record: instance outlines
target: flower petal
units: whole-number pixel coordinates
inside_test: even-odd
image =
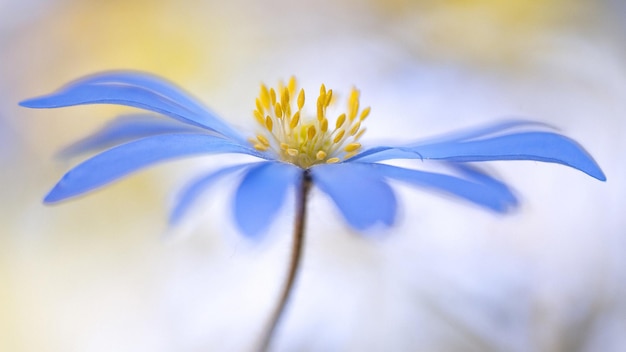
[[[364,230],[380,223],[387,226],[391,226],[395,219],[397,204],[395,196],[390,186],[378,173],[372,173],[373,164],[349,163],[325,164],[315,166],[310,169],[314,184],[330,196],[348,223],[357,230]]]
[[[505,201],[515,208],[519,203],[517,198],[507,184],[493,177],[487,172],[476,166],[466,163],[447,163],[447,165],[458,171],[463,175],[466,176],[472,180],[483,184],[491,188],[500,190]]]
[[[250,148],[221,138],[205,134],[169,134],[148,137],[121,145],[101,153],[85,161],[66,173],[63,177],[44,199],[46,203],[56,202],[79,195],[118,179],[144,167],[163,161],[186,156],[202,154],[229,153],[242,153],[264,158],[261,154]]]
[[[383,176],[401,181],[410,183],[417,186],[429,188],[456,196],[464,199],[497,212],[504,213],[511,207],[516,205],[517,201],[515,197],[505,185],[501,183],[494,187],[493,180],[481,179],[477,181],[472,181],[449,175],[409,169],[383,164],[369,164],[374,171]],[[467,172],[475,172],[475,178],[483,177],[475,170],[470,170]]]
[[[244,234],[249,237],[256,237],[264,232],[268,228],[276,214],[283,204],[286,196],[287,189],[295,185],[301,179],[303,170],[293,165],[280,162],[264,162],[250,168],[247,172],[237,190],[234,201],[234,214],[237,225]]]
[[[594,159],[575,141],[562,135],[550,132],[522,132],[483,139],[463,141],[453,141],[421,145],[413,147],[379,147],[373,148],[353,157],[349,160],[364,162],[373,162],[391,159],[424,159],[443,160],[455,162],[489,161],[500,160],[532,160],[546,162],[557,163],[577,169],[601,181],[605,181],[606,177]]]
[[[487,124],[473,128],[463,129],[463,130],[420,140],[406,146],[413,147],[430,144],[449,142],[459,142],[489,136],[501,135],[508,131],[510,135],[511,130],[519,130],[523,128],[532,128],[543,127],[543,129],[550,129],[555,130],[557,129],[543,122],[519,119],[511,119]]]
[[[152,75],[136,72],[106,72],[72,82],[56,92],[46,96],[30,99],[20,102],[21,106],[32,108],[53,108],[87,104],[114,104],[125,105],[157,112],[189,124],[205,128],[239,141],[244,140],[238,133],[220,119],[213,113],[203,107],[184,92],[169,82]]]
[[[405,159],[422,158],[421,155],[417,154],[413,148],[424,145],[448,142],[458,142],[485,136],[500,134],[506,131],[513,129],[525,127],[535,127],[554,128],[542,122],[518,119],[511,119],[477,127],[419,140],[419,141],[400,146],[378,146],[367,149],[352,158],[351,160],[363,162],[373,162],[391,159]],[[376,154],[375,158],[369,156]]]
[[[121,116],[107,124],[101,129],[95,133],[63,149],[58,155],[63,158],[72,157],[87,152],[99,150],[140,138],[155,135],[173,133],[196,132],[204,131],[196,127],[173,120],[160,118],[159,116],[148,114],[135,114]]]
[[[523,132],[486,139],[457,143],[441,143],[417,147],[413,150],[420,154],[423,158],[428,159],[444,160],[465,162],[474,161],[510,160],[532,160],[562,164],[579,170],[597,179],[605,181],[606,177],[592,157],[575,141],[559,134],[548,132]]]
[[[169,220],[170,224],[177,224],[184,216],[190,207],[200,195],[221,178],[249,167],[254,164],[241,164],[220,169],[216,171],[212,172],[192,181],[184,187],[177,197],[176,203],[171,212]]]

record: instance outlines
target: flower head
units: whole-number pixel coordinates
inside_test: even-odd
[[[114,104],[130,106],[164,115],[173,120],[165,120],[144,114],[125,116],[115,121],[99,132],[66,150],[68,154],[115,145],[76,166],[63,177],[45,198],[45,202],[54,203],[86,193],[152,164],[176,158],[202,154],[233,153],[252,155],[261,161],[222,168],[202,176],[184,188],[172,213],[171,222],[178,221],[197,197],[217,180],[228,175],[241,174],[241,180],[234,198],[234,214],[237,225],[247,236],[256,236],[264,232],[283,203],[288,191],[307,175],[318,189],[329,195],[349,225],[358,230],[364,230],[378,224],[389,226],[395,221],[397,202],[389,181],[399,181],[449,194],[496,212],[504,212],[517,205],[517,199],[507,185],[469,162],[500,160],[532,160],[562,164],[579,170],[603,182],[606,178],[591,156],[575,141],[553,131],[541,123],[518,120],[501,122],[449,135],[411,143],[364,148],[360,141],[365,130],[360,124],[369,116],[370,108],[360,109],[359,92],[354,88],[348,96],[347,110],[330,121],[326,110],[333,102],[333,91],[322,85],[313,113],[306,115],[304,89],[297,90],[295,78],[275,89],[263,85],[253,114],[262,131],[248,139],[177,87],[155,76],[134,72],[108,72],[78,80],[49,95],[23,101],[22,106],[33,108],[53,108],[87,104]],[[442,163],[450,170],[450,174],[436,173],[388,165],[379,162],[391,159],[412,159]]]
[[[359,152],[361,145],[358,141],[365,131],[361,126],[361,122],[366,119],[370,111],[369,107],[359,111],[359,92],[353,88],[348,98],[347,112],[339,115],[333,125],[329,126],[327,110],[333,99],[333,91],[326,89],[325,85],[321,85],[319,95],[316,101],[316,113],[314,118],[307,118],[303,110],[305,103],[305,93],[303,89],[298,90],[296,99],[296,80],[293,76],[286,87],[281,84],[277,91],[272,88],[268,89],[263,83],[259,97],[256,101],[256,108],[254,116],[259,124],[266,131],[257,134],[256,138],[251,139],[255,149],[263,152],[270,151],[281,160],[298,166],[305,169],[317,164],[330,163],[337,163],[350,158]]]

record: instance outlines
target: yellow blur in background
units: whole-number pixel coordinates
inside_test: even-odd
[[[168,201],[181,183],[220,161],[217,157],[179,161],[147,170],[79,199],[51,207],[40,204],[44,195],[76,160],[55,160],[55,151],[93,131],[113,117],[133,109],[108,106],[87,106],[48,110],[19,109],[19,100],[47,93],[83,75],[110,69],[133,69],[151,72],[175,81],[235,125],[251,131],[253,102],[260,81],[272,84],[295,73],[305,87],[325,83],[337,92],[359,87],[363,104],[373,106],[367,134],[373,139],[410,140],[512,115],[521,115],[553,124],[585,146],[607,173],[608,183],[596,182],[571,169],[531,162],[493,163],[492,168],[521,194],[522,206],[510,216],[500,217],[419,190],[398,187],[402,209],[398,225],[382,238],[367,239],[349,231],[326,198],[314,193],[304,265],[295,294],[277,337],[275,350],[296,351],[622,351],[626,346],[626,247],[624,211],[626,207],[625,169],[626,97],[626,4],[611,0],[483,1],[338,0],[310,1],[120,1],[4,0],[0,10],[0,351],[250,351],[276,298],[289,256],[291,209],[285,209],[265,242],[255,246],[237,235],[230,220],[228,186],[213,193],[183,229],[167,229]]]

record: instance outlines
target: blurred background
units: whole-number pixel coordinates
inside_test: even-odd
[[[305,88],[324,83],[342,96],[354,85],[362,91],[361,104],[373,107],[365,140],[408,141],[506,117],[521,116],[550,123],[585,146],[603,168],[609,180],[605,184],[569,168],[533,162],[496,162],[488,166],[517,190],[523,205],[510,215],[500,217],[437,195],[398,185],[402,210],[396,228],[370,239],[349,231],[327,198],[318,192],[313,193],[303,268],[291,304],[273,345],[277,351],[620,351],[626,350],[626,164],[626,4],[620,0],[473,1],[469,0],[196,1],[152,1],[0,0],[0,351],[235,351],[252,349],[273,305],[286,270],[291,240],[292,209],[287,206],[265,241],[256,245],[238,236],[230,220],[228,183],[209,194],[203,207],[181,228],[168,230],[167,215],[172,195],[184,181],[220,162],[220,158],[198,158],[157,166],[83,198],[50,207],[41,204],[44,195],[76,160],[58,160],[56,151],[100,127],[116,115],[133,110],[108,106],[86,106],[55,110],[30,110],[18,107],[17,101],[49,92],[80,76],[109,69],[138,69],[164,76],[190,91],[231,123],[250,130],[258,85],[296,75]]]

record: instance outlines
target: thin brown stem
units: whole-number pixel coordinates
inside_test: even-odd
[[[291,258],[286,279],[279,301],[268,322],[265,330],[258,350],[262,352],[267,351],[272,341],[274,334],[282,316],[283,316],[288,302],[291,295],[301,261],[304,244],[304,233],[306,222],[306,209],[308,197],[312,182],[309,170],[305,170],[303,176],[296,199],[296,210]]]

